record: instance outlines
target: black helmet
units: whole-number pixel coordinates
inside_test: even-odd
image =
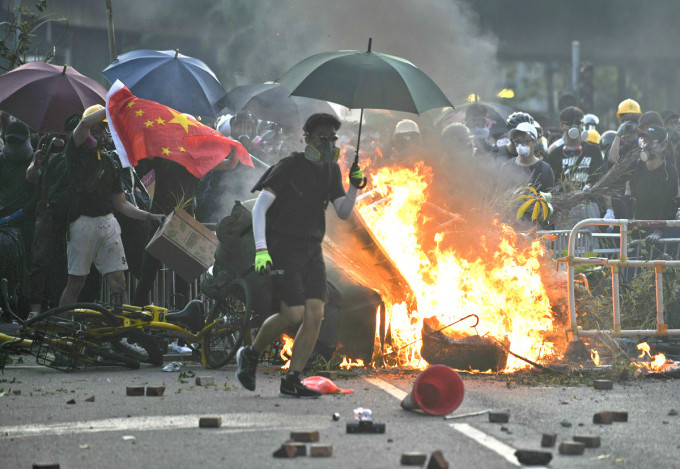
[[[610,130],[603,133],[600,138],[600,148],[603,152],[607,152],[611,146],[616,135],[616,131]]]
[[[516,128],[519,123],[523,122],[527,122],[533,125],[534,121],[533,117],[529,114],[525,112],[515,112],[509,115],[506,121],[506,124],[508,131]]]
[[[230,124],[233,128],[234,122],[248,122],[252,124],[252,125],[257,127],[258,121],[249,111],[245,110],[241,110],[236,113],[230,120]]]

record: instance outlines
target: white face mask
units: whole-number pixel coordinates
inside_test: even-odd
[[[531,150],[530,146],[522,144],[518,144],[517,146],[516,144],[516,149],[519,156],[524,157],[525,157],[529,155]]]

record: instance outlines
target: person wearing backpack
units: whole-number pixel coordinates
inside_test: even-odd
[[[321,244],[325,233],[325,211],[330,201],[341,220],[351,215],[359,188],[363,188],[365,182],[362,170],[355,163],[350,170],[350,188],[346,194],[342,183],[340,168],[337,162],[339,151],[335,144],[341,122],[332,115],[321,113],[310,115],[303,128],[307,146],[304,152],[295,152],[270,168],[254,188],[261,191],[253,209],[253,231],[255,243],[255,269],[260,275],[277,270],[272,277],[273,295],[280,303],[279,312],[268,317],[264,322],[251,346],[241,347],[237,353],[238,370],[237,379],[248,390],[255,390],[256,368],[260,353],[286,330],[302,321],[295,338],[289,372],[281,380],[280,397],[315,398],[321,394],[303,385],[300,376],[311,354],[319,334],[326,298],[326,274]]]
[[[134,219],[161,223],[164,216],[147,212],[139,209],[126,200],[116,164],[105,150],[110,137],[106,120],[106,109],[100,105],[94,105],[84,111],[82,118],[68,139],[65,150],[66,166],[70,186],[73,190],[68,217],[67,257],[68,261],[68,276],[67,283],[59,302],[60,306],[77,302],[93,263],[101,274],[106,276],[110,294],[117,293],[126,302],[124,273],[128,267],[120,233],[120,227],[113,214],[114,210]]]

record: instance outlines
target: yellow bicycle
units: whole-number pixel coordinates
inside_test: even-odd
[[[162,307],[151,305],[140,307],[129,305],[105,305],[93,303],[80,303],[53,308],[26,322],[15,337],[4,334],[0,335],[0,351],[22,351],[36,355],[37,363],[63,370],[71,370],[90,365],[115,365],[138,368],[143,361],[157,366],[163,364],[163,351],[169,339],[181,339],[195,351],[200,353],[202,364],[208,368],[218,368],[231,361],[242,342],[250,320],[251,313],[251,294],[246,282],[238,278],[228,283],[205,316],[202,301],[192,299],[182,311],[172,312]]]

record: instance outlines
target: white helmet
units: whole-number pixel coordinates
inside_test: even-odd
[[[403,119],[397,123],[395,128],[394,135],[402,133],[416,133],[420,134],[419,128],[416,122],[412,120],[408,119]]]

